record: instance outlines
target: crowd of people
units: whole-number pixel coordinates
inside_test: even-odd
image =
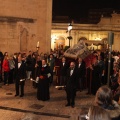
[[[40,100],[45,101],[50,99],[50,95],[49,88],[55,81],[60,91],[61,89],[65,90],[66,94],[66,98],[67,104],[65,105],[66,107],[71,106],[73,109],[75,105],[75,99],[77,90],[78,91],[83,91],[84,89],[88,89],[88,92],[85,94],[91,94],[96,95],[95,100],[96,106],[91,107],[89,110],[89,120],[97,120],[102,119],[100,114],[100,119],[95,119],[97,118],[91,115],[93,114],[97,114],[97,110],[99,110],[98,113],[103,114],[104,118],[107,117],[106,120],[110,120],[109,115],[105,114],[107,112],[103,112],[103,109],[109,113],[108,111],[113,111],[114,109],[118,109],[118,112],[120,108],[115,108],[116,106],[113,102],[114,99],[118,103],[120,99],[120,70],[119,72],[120,66],[120,53],[117,51],[112,51],[110,73],[110,77],[109,84],[110,88],[104,87],[103,86],[107,84],[108,76],[108,51],[95,51],[90,55],[92,55],[91,59],[87,59],[85,62],[79,55],[77,60],[71,59],[65,57],[64,54],[63,50],[59,51],[56,50],[54,51],[51,50],[50,54],[43,54],[41,53],[40,55],[36,52],[29,51],[29,53],[27,56],[26,53],[14,53],[14,55],[8,55],[8,51],[3,54],[0,51],[0,82],[3,82],[5,86],[6,85],[10,84],[15,83],[15,97],[19,96],[22,97],[24,96],[24,85],[26,80],[28,79],[33,81],[33,87],[38,89],[37,90],[37,99]],[[56,80],[53,80],[54,76],[55,74]],[[95,108],[98,107],[99,105],[99,108]]]

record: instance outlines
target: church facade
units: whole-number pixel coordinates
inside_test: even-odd
[[[8,0],[0,0],[0,49],[3,53],[7,51],[8,53],[23,52],[28,52],[29,50],[34,51],[38,50],[40,52],[49,52],[50,50],[50,43],[51,33],[52,13],[52,0]]]

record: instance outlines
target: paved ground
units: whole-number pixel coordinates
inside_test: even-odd
[[[50,89],[50,94],[51,98],[49,101],[45,101],[45,102],[37,100],[36,95],[36,88],[35,90],[32,86],[32,82],[28,80],[27,79],[25,86],[25,96],[22,98],[18,96],[19,97],[14,97],[15,93],[15,89],[14,84],[11,84],[7,86],[1,84],[2,86],[0,89],[0,120],[78,120],[78,116],[84,112],[86,112],[89,107],[93,102],[94,100],[94,96],[88,95],[86,95],[86,91],[80,92],[78,91],[76,95],[76,103],[74,108],[69,107],[65,107],[66,101],[66,95],[64,90],[59,90],[54,87],[56,86],[51,86]]]

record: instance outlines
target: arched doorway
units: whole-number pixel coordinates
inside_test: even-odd
[[[108,48],[108,39],[106,38],[104,38],[102,39],[103,43],[103,50],[109,49]]]
[[[65,45],[65,41],[64,37],[60,36],[59,36],[57,40],[56,38],[55,44],[55,48],[58,49],[64,49]]]
[[[22,32],[21,30],[20,39],[20,51],[22,52],[26,52],[27,50],[27,46],[28,36],[28,32],[26,28],[23,28]]]

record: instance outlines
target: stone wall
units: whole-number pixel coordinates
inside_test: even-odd
[[[3,53],[6,51],[10,52],[8,53],[20,52],[18,51],[24,52],[28,52],[29,50],[36,51],[36,47],[38,40],[40,43],[39,53],[42,52],[49,52],[50,50],[51,31],[52,13],[52,0],[9,0],[0,0],[0,49]]]

